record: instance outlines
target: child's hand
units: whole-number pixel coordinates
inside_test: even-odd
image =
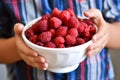
[[[15,36],[16,43],[17,49],[17,50],[22,59],[29,65],[33,67],[45,70],[47,69],[48,65],[45,61],[45,60],[42,56],[38,56],[38,54],[33,50],[26,46],[23,40],[22,39],[21,34],[24,26],[22,24],[18,23],[14,26]]]
[[[97,9],[91,9],[87,11],[86,11],[84,15],[87,17],[88,17],[97,25],[98,29],[97,33],[92,37],[93,44],[92,44],[88,47],[87,56],[89,57],[93,55],[98,53],[105,47],[109,40],[109,34],[108,23],[104,20],[102,15],[100,11]]]

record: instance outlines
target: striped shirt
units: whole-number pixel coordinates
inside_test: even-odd
[[[52,8],[56,7],[60,10],[63,10],[69,8],[73,9],[76,15],[84,17],[83,12],[91,8],[95,8],[100,9],[104,17],[104,18],[107,22],[120,21],[120,0],[0,0],[0,37],[3,38],[8,38],[14,36],[13,27],[15,23],[19,22],[25,25],[26,24],[30,21],[45,14],[50,13],[54,9]],[[83,62],[80,63],[79,67],[75,70],[71,72],[67,73],[55,73],[47,71],[39,70],[30,66],[27,65],[24,61],[20,61],[16,63],[8,65],[8,75],[10,80],[114,80],[114,73],[112,65],[109,54],[107,48],[104,48],[101,52],[94,56],[90,58],[86,58]]]

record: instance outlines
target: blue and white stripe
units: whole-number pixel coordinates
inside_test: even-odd
[[[80,0],[82,1],[78,0],[0,0],[0,3],[4,4],[6,6],[6,10],[9,11],[10,11],[10,17],[8,18],[13,18],[13,23],[8,23],[10,24],[14,24],[18,22],[20,22],[24,24],[26,24],[30,21],[36,18],[45,14],[51,13],[52,9],[56,6],[59,10],[63,10],[69,7],[73,9],[77,16],[78,15],[84,17],[83,12],[91,8],[97,8],[101,10],[104,14],[105,18],[111,18],[114,20],[120,21],[120,10],[119,3],[120,5],[120,0]],[[20,71],[19,69],[23,68],[26,70],[26,73],[24,73],[16,72],[18,73],[16,77],[21,79],[18,80],[24,80],[28,79],[33,80],[81,80],[81,78],[85,80],[100,80],[113,79],[114,77],[114,72],[112,66],[112,65],[109,54],[106,48],[104,48],[100,53],[90,58],[88,58],[82,63],[80,65],[76,70],[69,73],[60,74],[47,71],[43,71],[38,69],[30,68],[30,70],[31,70],[29,74],[27,72],[28,71],[26,67],[27,64],[20,62],[16,63],[16,65],[15,69]],[[9,26],[4,24],[4,27],[3,24],[5,22],[1,21],[0,22],[0,32],[1,30],[0,35],[6,34],[4,33],[7,31],[3,32],[2,29],[5,28],[9,28]],[[3,16],[1,12],[0,13],[0,18],[4,17]],[[26,76],[30,77],[29,78],[25,77],[19,77],[23,75]],[[0,9],[3,9],[2,5],[1,7],[0,5]],[[19,12],[19,13],[21,15],[15,14]],[[22,66],[18,66],[21,65],[22,63]],[[18,20],[19,18],[20,20],[20,21]],[[8,36],[7,34],[6,36]],[[5,7],[4,8],[5,10]],[[16,10],[13,10],[14,9]]]

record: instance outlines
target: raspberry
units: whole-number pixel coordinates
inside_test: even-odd
[[[81,44],[85,43],[85,40],[81,38],[77,38],[76,40],[76,44],[78,45],[82,45]]]
[[[68,30],[68,35],[72,35],[71,36],[76,38],[78,35],[78,30],[75,28],[70,28],[72,29]]]
[[[83,24],[81,22],[79,23],[78,32],[81,33],[83,32],[85,28]]]
[[[59,15],[61,12],[61,11],[57,9],[59,8],[54,8],[52,11],[51,16],[54,17],[59,17]]]
[[[51,27],[55,29],[59,27],[62,23],[62,22],[59,18],[55,17],[53,17],[50,19],[50,23]]]
[[[45,44],[45,47],[53,48],[57,48],[56,47],[55,43],[51,42],[49,42]]]
[[[92,25],[94,23],[89,19],[83,19],[83,23],[84,22],[88,25]]]
[[[72,35],[67,35],[65,39],[67,45],[75,45],[76,41],[75,37],[70,36]]]
[[[69,44],[67,44],[66,47],[73,47],[73,45]]]
[[[51,35],[52,33],[52,38],[56,37],[55,36],[56,31],[54,29],[50,29]]]
[[[90,36],[90,34],[89,29],[86,28],[83,33],[83,35],[85,38],[89,38]]]
[[[38,40],[39,40],[44,43],[46,43],[50,41],[52,36],[52,35],[50,31],[47,31],[42,33],[38,36]]]
[[[54,39],[54,43],[57,45],[60,44],[64,44],[65,40],[63,37],[59,36]]]
[[[51,16],[49,15],[51,14],[46,14],[42,16],[41,20],[49,20]]]
[[[32,27],[28,29],[25,31],[25,34],[28,39],[29,38],[34,35],[34,33],[32,29]]]
[[[89,38],[83,37],[85,38],[83,38],[85,42],[89,41],[91,39]]]
[[[38,28],[39,24],[37,21],[37,23],[32,25],[32,29],[35,34],[39,34],[39,26]]]
[[[65,48],[65,45],[63,44],[59,44],[58,43],[57,48]]]
[[[82,21],[83,22],[79,22],[84,26],[84,30],[85,29],[89,27],[86,23]]]
[[[56,34],[56,36],[64,36],[62,37],[66,36],[68,28],[66,27],[68,26],[61,26],[57,29]]]
[[[96,28],[94,26],[90,25],[88,26],[90,27],[89,31],[91,34],[95,34],[96,32]]]
[[[79,26],[79,20],[75,17],[70,17],[67,24],[69,26],[67,27],[74,28],[78,28]]]
[[[40,21],[39,22],[39,28],[40,32],[47,31],[48,29],[48,20],[42,20]]]
[[[73,16],[75,16],[74,11],[70,8],[67,9],[67,10],[70,14],[71,18]]]
[[[60,14],[59,16],[62,21],[65,22],[70,18],[70,14],[67,10],[63,10]]]
[[[29,38],[29,39],[32,43],[36,43],[37,41],[37,35],[34,35]]]

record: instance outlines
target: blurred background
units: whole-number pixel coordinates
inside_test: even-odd
[[[115,80],[120,80],[120,50],[109,50],[110,52],[113,65],[115,73]],[[0,80],[9,80],[7,78],[7,74],[5,65],[4,64],[0,64]]]

